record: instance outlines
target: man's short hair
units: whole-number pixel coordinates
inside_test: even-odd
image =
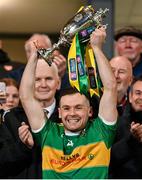
[[[61,98],[66,95],[77,94],[75,93],[80,93],[77,89],[70,86],[68,87],[67,87],[60,91],[59,98],[59,103],[61,99]],[[85,95],[89,102],[90,102],[90,94],[88,93],[89,94]]]
[[[126,26],[126,27],[119,29],[116,31],[114,37],[116,41],[121,37],[127,35],[125,36],[129,35],[127,36],[132,36],[136,37],[140,39],[142,39],[142,30],[138,28],[136,28],[132,26]]]
[[[137,81],[142,81],[142,75],[141,75],[137,77],[134,77],[132,82],[130,86],[130,91],[134,90],[133,89],[133,87]]]

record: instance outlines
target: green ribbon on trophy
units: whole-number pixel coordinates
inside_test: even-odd
[[[68,62],[69,78],[71,86],[76,88],[77,89],[82,93],[87,95],[88,91],[88,79],[85,68],[84,63],[84,56],[82,54],[80,44],[78,38],[78,34],[76,34],[71,45],[68,56]]]
[[[76,33],[71,45],[68,56],[68,65],[69,79],[71,86],[76,88],[80,92],[86,95],[88,94],[88,91],[90,93],[91,97],[95,94],[96,96],[100,97],[102,93],[102,85],[99,74],[97,66],[95,61],[95,57],[93,51],[89,45],[89,42],[86,46],[86,43],[80,43],[78,33]]]

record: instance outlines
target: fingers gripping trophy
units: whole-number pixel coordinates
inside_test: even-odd
[[[84,42],[88,41],[89,40],[89,36],[95,29],[96,28],[103,26],[107,26],[102,24],[102,21],[109,9],[105,8],[104,10],[100,9],[100,10],[95,12],[95,11],[92,6],[85,6],[87,7],[82,7],[67,23],[60,32],[60,36],[58,42],[54,44],[53,43],[53,48],[46,49],[42,48],[41,48],[37,50],[39,55],[51,66],[53,58],[52,54],[55,50],[59,49],[61,45],[70,45],[76,33],[80,32],[81,33],[82,31],[82,36],[81,41]],[[87,36],[86,34],[83,30],[87,30]]]

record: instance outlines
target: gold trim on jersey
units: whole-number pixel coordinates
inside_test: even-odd
[[[65,172],[76,169],[81,168],[97,167],[97,166],[101,167],[107,166],[109,165],[110,157],[110,149],[107,149],[104,142],[97,142],[94,144],[90,144],[82,146],[80,146],[74,149],[73,152],[69,155],[64,155],[62,151],[57,149],[46,146],[43,149],[43,154],[42,152],[43,159],[42,166],[43,170],[53,170],[57,172]]]

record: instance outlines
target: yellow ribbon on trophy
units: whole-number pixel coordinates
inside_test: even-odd
[[[76,35],[73,39],[68,55],[68,67],[69,77],[69,81],[71,86],[74,87],[80,92],[80,89],[78,79],[78,71],[76,57]]]
[[[91,97],[95,94],[96,96],[100,97],[102,93],[101,94],[102,85],[101,80],[99,76],[99,73],[97,69],[97,65],[95,59],[94,53],[92,49],[89,44],[88,44],[86,48],[86,65],[88,77],[89,85],[89,90]]]

